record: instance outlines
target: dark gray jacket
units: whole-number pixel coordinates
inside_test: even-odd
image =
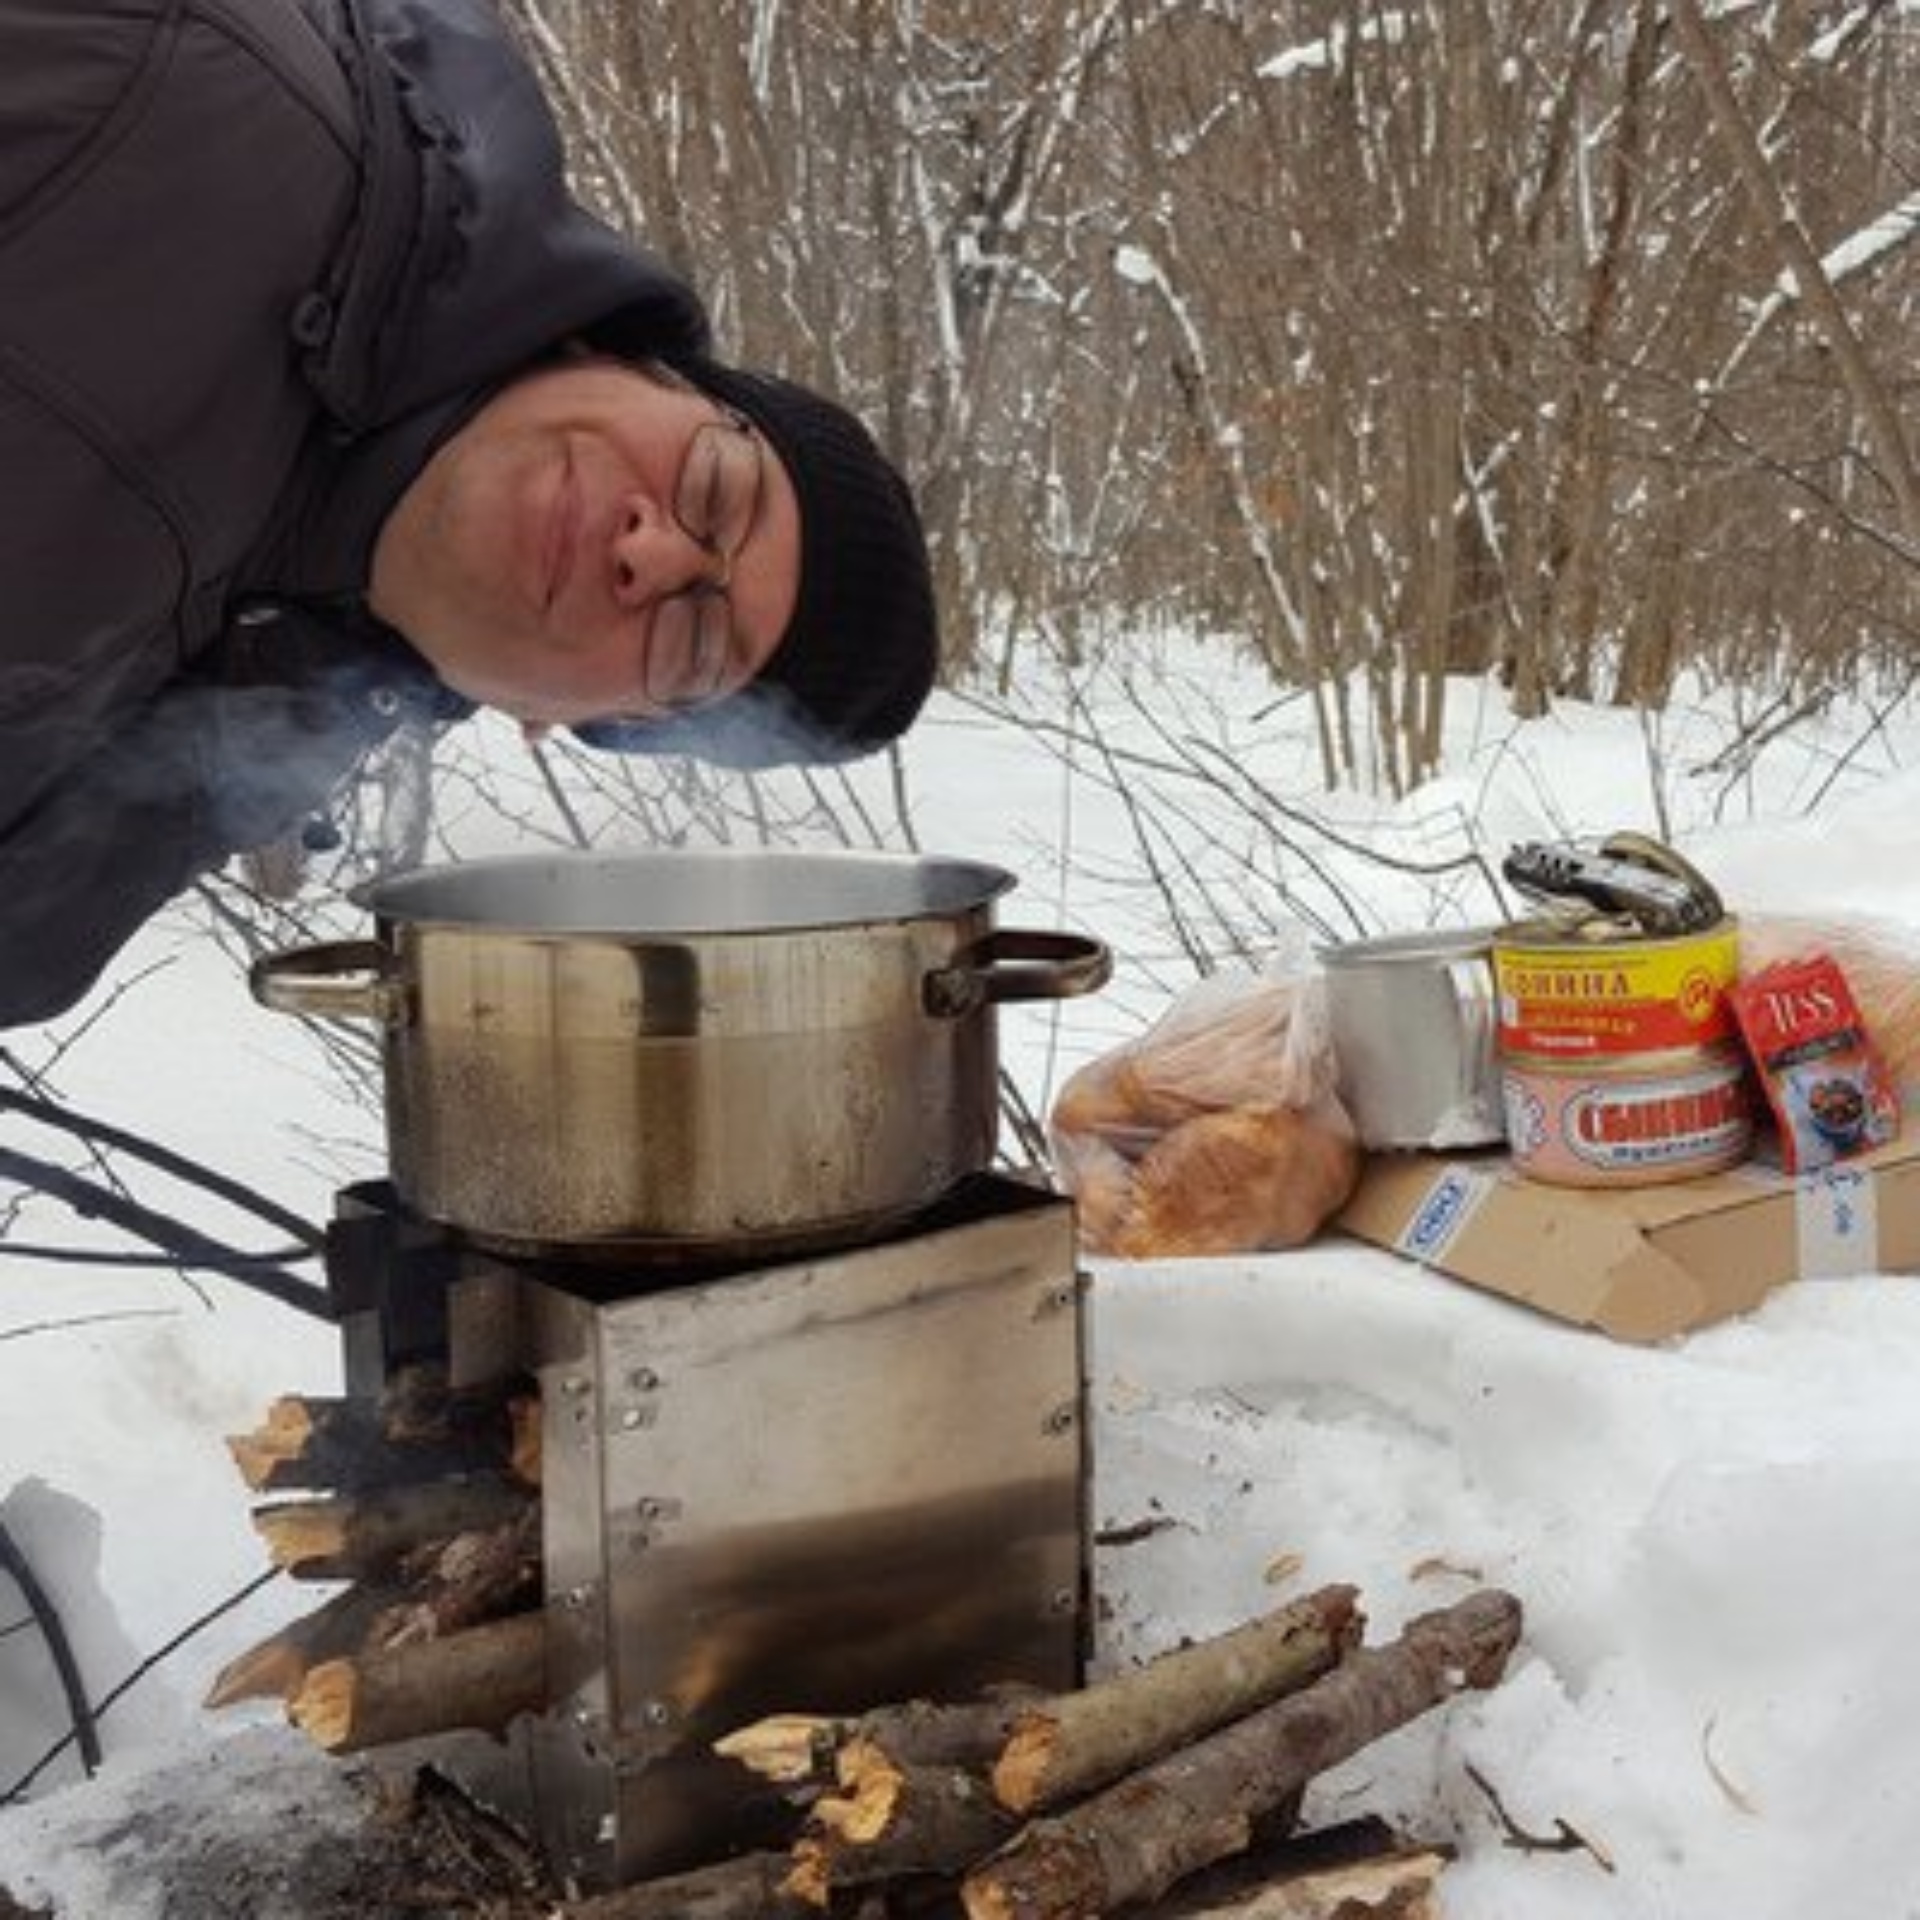
[[[458,711],[414,655],[358,607],[379,522],[430,452],[502,381],[587,327],[630,348],[673,355],[705,346],[705,316],[684,283],[571,204],[546,103],[484,0],[0,0],[0,1026],[47,1017],[74,1003],[135,928],[196,875],[300,821],[408,710]]]

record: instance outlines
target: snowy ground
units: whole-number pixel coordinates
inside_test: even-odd
[[[1109,1658],[1131,1657],[1333,1579],[1357,1583],[1379,1634],[1485,1580],[1526,1601],[1528,1636],[1507,1682],[1374,1749],[1321,1791],[1321,1813],[1382,1812],[1462,1850],[1445,1902],[1454,1919],[1796,1920],[1813,1911],[1920,1914],[1920,1873],[1906,1839],[1920,1813],[1920,1676],[1904,1649],[1920,1546],[1909,1490],[1920,1456],[1920,1291],[1874,1276],[1788,1288],[1748,1319],[1651,1351],[1562,1327],[1363,1248],[1330,1240],[1289,1256],[1096,1268],[1090,1302],[1097,1521],[1166,1523],[1098,1560]],[[251,1425],[274,1393],[328,1385],[336,1362],[328,1330],[222,1283],[9,1260],[0,1269],[0,1515],[59,1599],[96,1698],[259,1573],[259,1552],[219,1436]],[[1633,716],[1573,710],[1516,730],[1482,689],[1461,689],[1449,773],[1395,809],[1348,796],[1320,811],[1400,852],[1628,827],[1670,831],[1741,912],[1867,910],[1920,930],[1914,722],[1873,732],[1839,714],[1766,757],[1742,786],[1697,772],[1727,743],[1729,716],[1710,705],[1680,710],[1653,739]],[[29,1067],[77,1033],[56,1074],[64,1098],[205,1161],[317,1220],[334,1188],[378,1165],[377,1122],[342,1098],[296,1024],[252,1008],[226,964],[156,927],[118,977],[158,965],[86,1031],[6,1037]],[[1122,979],[1096,1002],[1003,1014],[1005,1044],[1038,1105],[1074,1064],[1136,1030],[1183,976],[1094,755],[1062,756],[956,702],[942,702],[910,754],[922,846],[1005,861],[1023,877],[1003,919],[1099,931],[1122,950]],[[314,1780],[308,1756],[247,1715],[208,1722],[195,1705],[210,1673],[297,1603],[270,1586],[166,1657],[105,1715],[106,1774],[81,1786],[68,1756],[0,1819],[0,1883],[75,1920],[135,1920],[169,1911],[124,1824],[164,1783],[171,1826],[273,1831],[295,1803],[328,1821],[324,1793],[264,1799],[273,1780]],[[39,1648],[0,1580],[0,1796],[64,1727]],[[1488,913],[1441,882],[1354,871],[1347,884],[1382,928]],[[1233,749],[1294,800],[1314,791],[1307,742],[1275,728]],[[1217,812],[1198,830],[1193,867],[1221,859],[1252,910],[1244,821]],[[16,1244],[82,1234],[43,1204],[6,1220]],[[1212,683],[1189,721],[1197,734],[1256,704]],[[1310,885],[1283,849],[1271,864],[1275,892]],[[151,1204],[199,1205],[122,1166]],[[48,1138],[8,1120],[9,1146],[48,1154]],[[222,1217],[227,1237],[266,1245],[270,1232]],[[1583,1844],[1533,1847],[1565,1822]]]

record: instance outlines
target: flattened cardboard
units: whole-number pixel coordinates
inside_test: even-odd
[[[1625,1341],[1651,1343],[1748,1311],[1779,1285],[1795,1279],[1920,1270],[1920,1133],[1911,1133],[1876,1152],[1792,1178],[1756,1164],[1681,1182],[1638,1188],[1577,1189],[1545,1185],[1516,1176],[1503,1152],[1469,1155],[1381,1154],[1372,1157],[1356,1193],[1334,1223],[1340,1229],[1456,1278]]]

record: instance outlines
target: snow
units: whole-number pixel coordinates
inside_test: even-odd
[[[1649,1350],[1556,1324],[1376,1251],[1330,1238],[1289,1255],[1093,1267],[1088,1309],[1095,1524],[1128,1538],[1095,1556],[1104,1662],[1137,1658],[1334,1580],[1358,1585],[1376,1638],[1486,1582],[1522,1598],[1528,1629],[1508,1678],[1378,1745],[1315,1789],[1316,1819],[1376,1811],[1460,1852],[1443,1885],[1451,1920],[1656,1920],[1920,1911],[1920,1871],[1906,1837],[1920,1819],[1920,1670],[1905,1647],[1920,1550],[1911,1489],[1920,1450],[1920,1292],[1878,1275],[1786,1287],[1746,1318]],[[1122,957],[1114,987],[1087,1002],[1003,1010],[1005,1051],[1037,1107],[1078,1063],[1133,1034],[1189,976],[1107,770],[1121,752],[1130,798],[1175,793],[1190,885],[1210,878],[1268,939],[1297,912],[1357,915],[1379,930],[1488,916],[1487,882],[1449,860],[1523,839],[1631,828],[1673,838],[1741,911],[1869,911],[1920,930],[1920,715],[1835,710],[1806,720],[1736,773],[1718,768],[1738,726],[1729,697],[1691,690],[1663,717],[1567,706],[1520,726],[1491,687],[1455,686],[1444,774],[1396,806],[1357,792],[1316,796],[1310,713],[1213,648],[1140,651],[1134,687],[1108,675],[1081,686],[1101,734],[1020,727],[978,701],[942,697],[907,753],[921,846],[1004,862],[1022,877],[1002,919],[1100,932]],[[217,1279],[9,1260],[0,1269],[0,1516],[58,1599],[95,1698],[259,1576],[262,1561],[220,1436],[253,1425],[273,1395],[331,1385],[337,1358],[326,1327]],[[104,1773],[85,1783],[65,1755],[0,1820],[0,1884],[73,1920],[136,1920],[165,1911],[152,1836],[238,1858],[247,1840],[300,1820],[322,1840],[353,1830],[338,1772],[257,1711],[206,1717],[196,1705],[213,1671],[303,1602],[281,1582],[255,1593],[162,1659],[103,1718]],[[63,1097],[245,1181],[316,1221],[337,1187],[379,1166],[378,1118],[341,1091],[299,1024],[253,1007],[231,966],[173,917],[149,930],[82,1015],[4,1043],[24,1068],[52,1065]],[[0,1577],[0,1796],[66,1727],[41,1648]],[[262,1251],[277,1235],[123,1160],[116,1171],[141,1198]],[[1243,788],[1168,771],[1181,744],[1258,782],[1298,812],[1251,826]],[[11,1240],[117,1243],[42,1202],[5,1218]],[[45,1132],[9,1115],[9,1147],[59,1157]],[[1389,870],[1342,855],[1354,843],[1421,865]],[[1059,718],[1059,690],[1040,688],[1025,705]],[[1261,840],[1291,833],[1315,863]]]
[[[368,1905],[342,1903],[357,1878],[355,1856],[366,1850],[371,1800],[358,1786],[356,1771],[329,1761],[307,1742],[286,1730],[252,1728],[216,1741],[182,1736],[127,1753],[100,1781],[53,1804],[12,1818],[24,1834],[0,1849],[0,1869],[15,1875],[14,1891],[26,1883],[57,1890],[61,1920],[113,1920],[155,1912],[201,1920],[309,1920],[313,1914],[374,1913]]]
[[[1301,75],[1340,70],[1348,58],[1351,45],[1378,42],[1393,46],[1406,37],[1410,23],[1405,13],[1392,11],[1361,25],[1356,33],[1340,25],[1326,38],[1301,44],[1264,61],[1258,70],[1260,77],[1287,81]]]
[[[1152,1651],[1169,1621],[1194,1631],[1227,1626],[1261,1606],[1267,1568],[1280,1561],[1298,1582],[1355,1581],[1380,1633],[1489,1581],[1522,1595],[1529,1613],[1525,1654],[1503,1686],[1406,1731],[1322,1784],[1321,1811],[1361,1806],[1464,1844],[1445,1902],[1450,1916],[1806,1915],[1857,1883],[1867,1912],[1904,1912],[1920,1882],[1894,1839],[1920,1810],[1906,1730],[1920,1701],[1899,1594],[1920,1555],[1920,1530],[1898,1522],[1920,1437],[1920,1408],[1894,1385],[1920,1360],[1920,1316],[1907,1286],[1816,1284],[1785,1290],[1753,1317],[1658,1351],[1617,1345],[1343,1247],[1259,1261],[1106,1270],[1097,1280],[1099,1517],[1103,1526],[1139,1520],[1142,1493],[1175,1525],[1106,1557],[1103,1579],[1127,1653]],[[1520,1829],[1550,1836],[1563,1819],[1601,1853],[1514,1854],[1467,1766],[1490,1782]]]

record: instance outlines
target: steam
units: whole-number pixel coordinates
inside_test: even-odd
[[[763,770],[787,766],[841,764],[875,749],[870,744],[850,742],[827,728],[782,687],[758,682],[712,705],[656,720],[585,722],[570,729],[583,742],[599,750],[651,754],[684,754],[718,766],[741,770]]]

